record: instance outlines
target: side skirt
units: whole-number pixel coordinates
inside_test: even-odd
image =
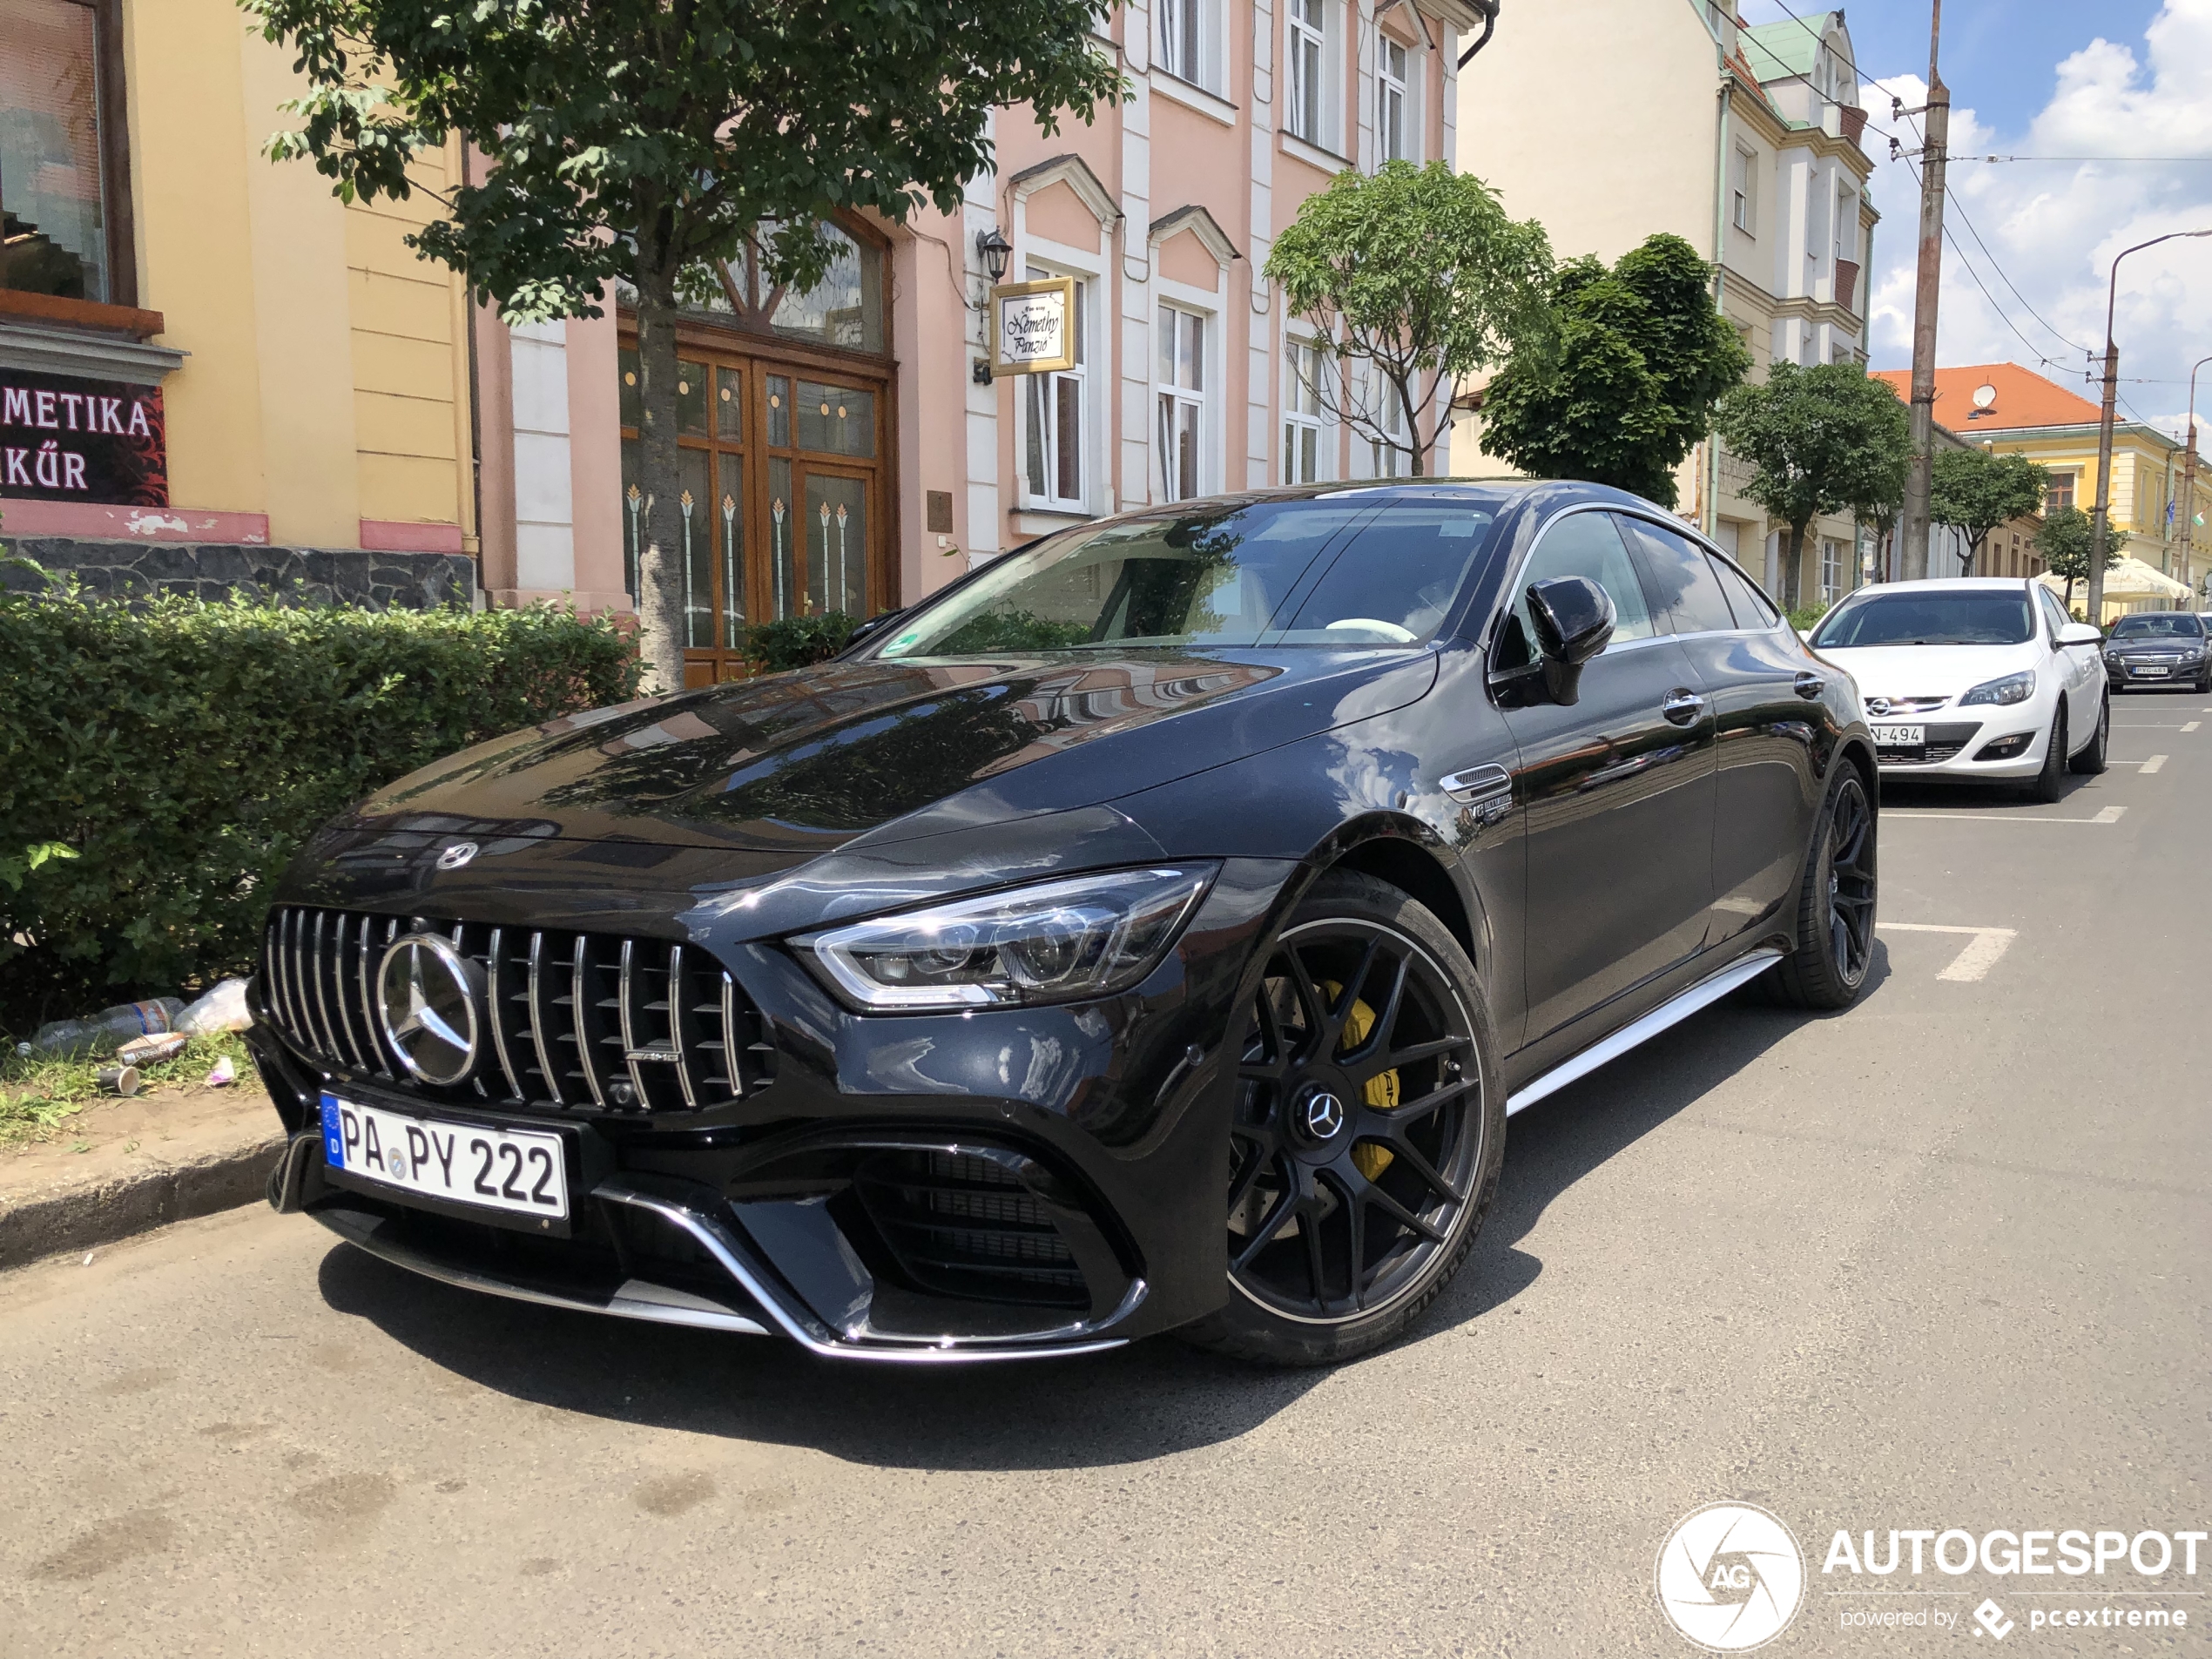
[[[1510,1116],[1594,1071],[1750,981],[1778,961],[1784,953],[1768,946],[1755,950],[1690,987],[1666,1002],[1523,1086],[1507,1098],[1507,1113]]]

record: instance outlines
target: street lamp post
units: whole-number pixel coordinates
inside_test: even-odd
[[[2097,486],[2093,516],[2093,532],[2086,616],[2092,625],[2101,626],[2104,566],[2107,546],[2112,448],[2117,382],[2118,354],[2114,334],[2117,274],[2121,261],[2132,253],[2174,239],[2212,237],[2212,228],[2178,233],[2170,233],[2122,250],[2114,260],[2108,286],[2107,322],[2104,368],[2104,383],[2100,422]]]
[[[2196,433],[2195,422],[2195,392],[2197,372],[2208,362],[2212,362],[2212,356],[2206,356],[2192,366],[2189,387],[2188,415],[2184,456],[2181,514],[2182,533],[2182,578],[2185,584],[2194,585],[2192,553],[2196,461]]]

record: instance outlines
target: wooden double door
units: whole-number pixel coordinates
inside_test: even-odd
[[[746,627],[770,620],[840,612],[863,618],[895,604],[892,528],[888,522],[890,374],[806,361],[738,338],[727,344],[687,334],[679,347],[678,437],[682,471],[678,556],[682,578],[688,685],[742,678],[748,670],[739,650]],[[637,361],[634,338],[624,338],[621,353],[625,577],[634,599],[644,527],[644,497],[638,475]]]

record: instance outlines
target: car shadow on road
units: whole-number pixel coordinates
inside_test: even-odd
[[[590,1316],[475,1293],[426,1279],[339,1244],[320,1262],[319,1287],[330,1308],[365,1318],[398,1343],[443,1369],[513,1398],[619,1421],[750,1440],[809,1447],[856,1464],[950,1470],[1027,1470],[1130,1464],[1233,1440],[1258,1428],[1327,1378],[1328,1372],[1255,1370],[1162,1338],[1098,1355],[983,1367],[912,1368],[819,1360],[783,1342]],[[1478,1319],[1521,1294],[1543,1271],[1540,1259],[1520,1246],[1554,1198],[1763,1055],[1807,1016],[1735,1000],[1703,1014],[1512,1120],[1499,1198],[1467,1264],[1416,1327],[1414,1340]],[[1887,971],[1878,944],[1870,988]]]

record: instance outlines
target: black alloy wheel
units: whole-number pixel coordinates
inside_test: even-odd
[[[1202,1345],[1274,1363],[1328,1364],[1379,1346],[1401,1332],[1460,1267],[1494,1195],[1504,1136],[1503,1108],[1482,1000],[1463,950],[1427,910],[1393,887],[1363,875],[1325,876],[1275,942],[1251,1007],[1238,1066],[1226,1210],[1230,1304],[1187,1333]]]
[[[1864,779],[1853,765],[1838,762],[1799,896],[1797,948],[1776,967],[1770,981],[1781,1001],[1800,1008],[1833,1010],[1849,1007],[1858,997],[1871,964],[1878,894],[1876,819]]]
[[[2110,699],[2107,694],[2101,697],[2097,725],[2092,740],[2068,762],[2072,772],[2082,775],[2099,775],[2107,769],[2108,745],[2110,725]]]
[[[2067,765],[2068,733],[2066,697],[2062,691],[2057,703],[2043,765],[2028,787],[2031,799],[2048,805],[2058,801],[2063,797]]]

